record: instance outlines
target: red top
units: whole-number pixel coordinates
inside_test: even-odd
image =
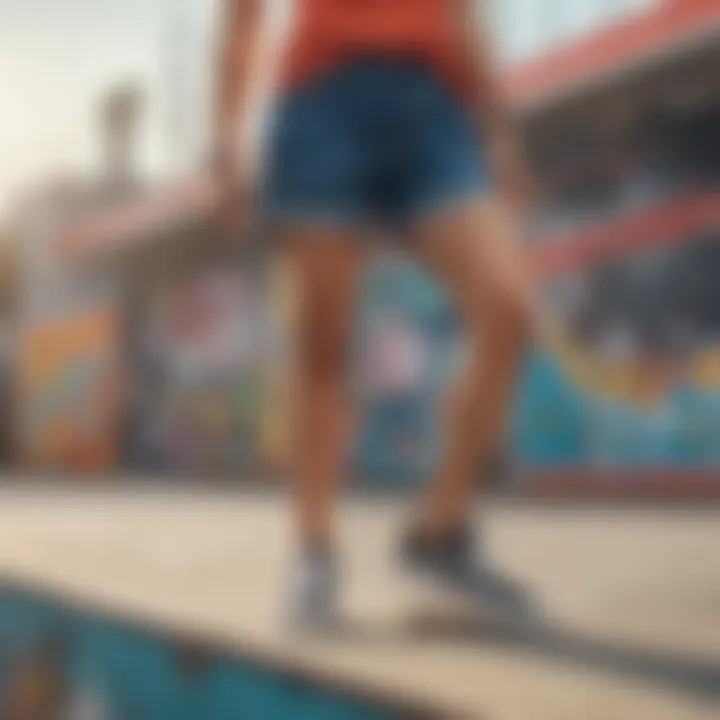
[[[468,86],[468,72],[456,39],[456,21],[453,15],[453,0],[296,0],[298,17],[285,57],[285,84],[296,85],[331,69],[349,55],[373,53],[398,54],[413,56],[425,61],[451,86],[464,94]]]

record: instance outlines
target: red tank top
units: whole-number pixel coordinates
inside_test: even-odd
[[[296,23],[284,59],[284,79],[286,85],[296,85],[330,69],[351,55],[386,54],[411,56],[425,62],[451,86],[463,94],[467,89],[467,71],[462,54],[457,45],[455,20],[452,8],[452,0],[295,0],[297,7]]]

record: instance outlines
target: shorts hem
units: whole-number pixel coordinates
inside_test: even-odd
[[[492,196],[494,192],[492,184],[488,182],[479,182],[437,193],[431,196],[426,197],[415,203],[404,212],[402,218],[403,223],[414,225],[442,214],[449,209],[463,205],[474,200],[482,200]]]
[[[349,230],[366,230],[371,224],[371,220],[357,213],[298,205],[283,205],[271,207],[266,214],[273,227],[292,225],[299,226],[327,228],[335,228]]]

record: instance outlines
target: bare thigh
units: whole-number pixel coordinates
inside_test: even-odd
[[[289,264],[294,300],[294,315],[291,332],[294,336],[291,343],[299,370],[310,373],[318,379],[338,379],[338,375],[345,372],[356,306],[359,273],[364,256],[360,242],[350,233],[343,230],[307,227],[286,233],[286,260]]]
[[[501,199],[489,197],[463,202],[419,223],[413,230],[422,258],[445,286],[469,330],[478,329],[496,318],[510,325],[528,330],[534,313],[534,290],[528,264],[522,249],[520,228],[506,204]]]

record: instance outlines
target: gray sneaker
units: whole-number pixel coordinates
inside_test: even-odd
[[[304,552],[298,557],[292,570],[289,598],[288,621],[292,629],[311,633],[329,631],[337,625],[338,576],[335,558],[330,551],[313,550]]]
[[[403,540],[401,551],[402,562],[409,570],[428,576],[477,604],[479,608],[488,611],[498,620],[512,624],[525,624],[538,620],[538,610],[530,593],[518,582],[510,578],[490,564],[483,549],[476,547],[473,536],[467,528],[461,528],[440,539],[430,539],[415,531],[410,531]]]

